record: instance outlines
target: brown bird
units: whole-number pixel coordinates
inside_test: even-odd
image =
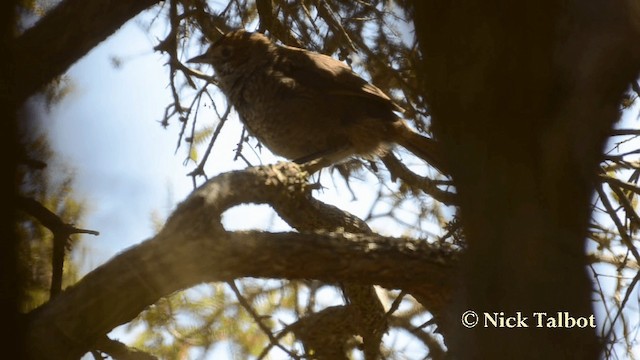
[[[415,133],[395,112],[402,110],[382,91],[357,75],[345,64],[329,56],[302,49],[274,44],[263,34],[237,30],[226,34],[219,39],[203,54],[187,61],[191,63],[211,64],[216,73],[220,88],[237,111],[249,132],[274,153],[299,163],[317,160],[321,167],[333,164],[353,155],[367,156],[384,154],[392,143],[397,143],[440,170],[445,171],[442,161],[437,154],[435,141]]]

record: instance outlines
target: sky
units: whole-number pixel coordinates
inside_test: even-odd
[[[179,129],[176,118],[166,130],[159,123],[164,113],[165,106],[171,102],[165,58],[151,49],[156,42],[135,20],[129,23],[75,64],[68,71],[72,92],[50,111],[46,124],[52,144],[59,157],[74,169],[78,194],[88,204],[88,213],[83,222],[84,227],[101,231],[98,238],[85,237],[93,261],[92,268],[124,249],[154,235],[153,213],[165,218],[179,201],[183,200],[193,189],[191,178],[186,175],[193,169],[194,164],[183,165],[186,152],[185,145],[175,153]],[[208,176],[225,170],[244,168],[244,163],[231,161],[237,136],[223,136],[216,148]],[[239,134],[241,127],[235,119],[227,124],[223,135]],[[121,66],[114,66],[112,58],[121,59]]]
[[[119,251],[153,235],[151,216],[152,211],[166,212],[176,199],[184,198],[187,193],[185,186],[188,180],[184,175],[185,169],[174,152],[176,139],[174,131],[163,129],[158,123],[163,113],[163,104],[169,102],[169,94],[166,90],[166,77],[162,59],[151,50],[152,44],[135,22],[130,22],[70,68],[67,74],[70,79],[71,93],[52,109],[48,121],[50,140],[59,157],[74,169],[77,194],[88,204],[88,212],[83,222],[84,227],[100,231],[100,237],[85,237],[85,244],[90,249],[91,267],[103,262]],[[111,60],[114,56],[124,59],[120,68],[115,68]]]

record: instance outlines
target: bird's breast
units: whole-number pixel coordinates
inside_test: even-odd
[[[233,95],[228,97],[236,109],[248,131],[275,154],[291,159],[296,159],[323,152],[336,147],[342,147],[347,142],[339,116],[327,101],[327,97],[301,86],[294,80],[276,73],[255,75],[243,83],[243,88],[232,91]]]

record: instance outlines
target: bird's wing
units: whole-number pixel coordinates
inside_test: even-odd
[[[277,51],[280,52],[279,60],[274,65],[276,71],[280,71],[284,75],[291,78],[303,86],[316,89],[330,95],[363,97],[388,106],[391,110],[402,111],[385,93],[356,74],[344,63],[329,56],[297,48],[285,46],[280,46]]]

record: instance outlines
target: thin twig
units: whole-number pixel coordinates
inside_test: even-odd
[[[236,286],[235,281],[226,282],[230,287],[234,293],[237,298],[239,303],[250,315],[254,320],[258,326],[269,339],[271,343],[275,346],[279,348],[295,359],[299,359],[299,357],[288,349],[279,343],[278,338],[275,337],[267,325],[266,326],[262,320],[262,317],[258,314],[256,312],[249,303],[244,297]]]
[[[622,240],[622,241],[638,262],[640,262],[640,254],[634,245],[632,240],[627,233],[625,227],[620,220],[612,206],[601,184],[597,184],[596,189],[605,208],[610,217],[614,223]]]
[[[398,159],[391,153],[384,155],[381,159],[391,174],[392,178],[398,178],[404,181],[412,187],[421,190],[435,199],[445,204],[450,205],[455,204],[455,194],[447,191],[440,190],[437,186],[439,183],[426,177],[422,177],[414,173],[410,170]]]
[[[196,177],[194,176],[203,175],[206,177],[206,175],[204,171],[204,167],[212,150],[213,146],[217,139],[220,133],[222,128],[227,120],[231,110],[230,104],[227,109],[223,115],[219,119],[218,124],[212,135],[212,137],[204,154],[200,162],[196,168],[191,172],[186,175]]]

